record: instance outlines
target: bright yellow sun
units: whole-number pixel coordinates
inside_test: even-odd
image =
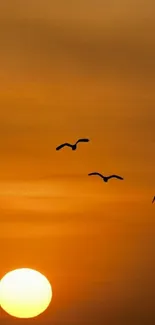
[[[46,310],[50,303],[52,298],[52,289],[50,284],[46,277],[37,271],[26,268],[22,268],[24,269],[19,269],[12,271],[8,273],[1,279],[0,286],[0,305],[6,312],[12,316],[20,318],[29,318],[34,317],[42,313]]]

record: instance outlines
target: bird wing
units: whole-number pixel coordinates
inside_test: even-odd
[[[93,173],[89,173],[88,176],[96,175],[102,177],[100,178],[104,178],[103,175],[97,172],[91,172]]]
[[[60,145],[55,149],[58,150],[59,150],[65,146],[72,147],[72,145],[68,143],[65,143]]]
[[[153,204],[155,200],[155,199],[155,195],[152,201]]]
[[[112,175],[108,176],[109,180],[111,178],[116,178],[122,180],[124,179],[120,176],[116,175]]]
[[[89,142],[89,139],[85,138],[81,138],[83,139],[79,139],[76,143],[76,144],[80,142]]]

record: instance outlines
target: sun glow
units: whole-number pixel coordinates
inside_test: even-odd
[[[46,277],[37,271],[31,269],[23,268],[24,269],[19,269],[12,271],[8,273],[1,279],[0,286],[0,305],[6,312],[12,316],[20,318],[31,318],[36,316],[42,313],[46,310],[50,303],[52,298],[52,289],[50,284]]]

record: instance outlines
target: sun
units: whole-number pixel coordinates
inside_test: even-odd
[[[31,318],[37,316],[45,311],[49,305],[51,301],[52,297],[52,289],[50,284],[46,277],[39,272],[38,271],[26,268],[21,268],[23,269],[18,269],[10,272],[5,275],[1,280],[0,285],[0,304],[3,310],[12,316],[19,318]]]

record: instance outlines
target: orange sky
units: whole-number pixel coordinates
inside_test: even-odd
[[[155,209],[150,203],[155,192],[155,175],[154,170],[155,156],[155,4],[150,0],[143,2],[138,0],[88,1],[57,0],[54,4],[49,0],[13,0],[0,1],[0,167],[0,238],[1,256],[0,279],[6,272],[19,267],[31,267],[40,271],[48,277],[53,287],[53,302],[45,314],[35,320],[37,324],[74,325],[153,325],[155,321],[154,303],[155,297]],[[90,137],[90,144],[80,145],[76,153],[67,150],[56,152],[55,147],[63,141],[73,142],[79,137]],[[102,183],[100,179],[87,177],[88,173],[96,170],[107,174],[116,172],[124,177],[124,182],[111,181],[107,184]],[[17,324],[15,320],[1,312],[0,317],[3,325]],[[26,322],[18,321],[21,325]],[[33,321],[26,321],[30,325]]]

